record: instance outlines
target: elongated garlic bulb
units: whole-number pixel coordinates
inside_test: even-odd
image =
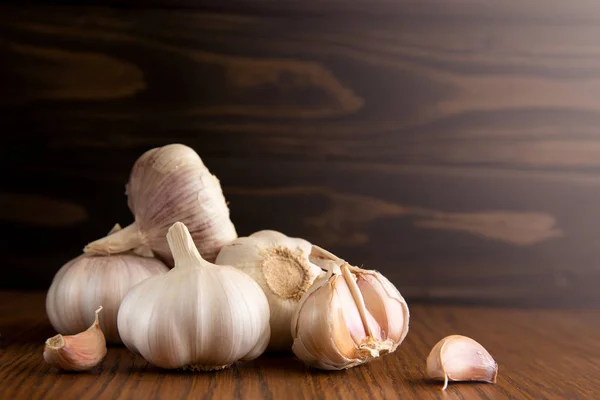
[[[460,335],[450,335],[439,341],[432,349],[427,359],[427,376],[432,379],[444,381],[443,390],[447,388],[449,381],[479,381],[491,383],[495,383],[497,378],[498,365],[486,349],[480,344],[474,340],[468,337]]]
[[[118,317],[119,333],[128,348],[154,365],[168,369],[183,368],[197,370],[212,370],[224,368],[239,360],[249,360],[258,357],[267,347],[270,335],[268,302],[259,285],[246,274],[231,266],[217,266],[202,259],[185,225],[177,221],[168,231],[167,239],[175,261],[175,267],[165,274],[148,279],[135,286],[123,300]]]
[[[123,252],[143,244],[148,246],[169,265],[173,265],[173,261],[165,236],[170,226],[178,220],[187,226],[202,257],[210,262],[214,261],[221,247],[237,237],[234,226],[229,218],[229,210],[225,201],[218,179],[210,173],[196,152],[187,146],[177,143],[149,150],[138,159],[133,167],[127,187],[128,205],[135,217],[135,222],[116,234],[94,241],[85,247],[85,253],[103,255]]]
[[[295,355],[309,365],[318,368],[329,370],[345,369],[365,363],[384,354],[395,351],[408,333],[409,311],[406,302],[395,287],[380,273],[355,267],[314,245],[311,260],[329,271],[323,278],[318,279],[303,297],[292,320],[293,351]]]
[[[291,238],[279,232],[267,230],[254,233],[248,237],[239,238],[222,248],[215,262],[216,264],[231,265],[243,271],[255,280],[262,288],[269,302],[270,311],[271,337],[268,350],[272,351],[291,350],[292,340],[290,329],[291,319],[302,296],[309,288],[315,279],[323,270],[309,261],[312,245],[304,239]]]
[[[114,343],[121,343],[117,328],[117,315],[120,304],[129,289],[144,279],[167,272],[169,268],[156,258],[138,256],[133,251],[110,256],[96,256],[84,254],[70,261],[61,268],[54,277],[46,298],[46,311],[51,323],[56,331],[64,335],[72,335],[83,331],[92,324],[95,310],[100,303],[104,308],[100,320],[100,326],[109,342]],[[141,247],[134,250],[140,253],[147,253],[149,249]],[[120,228],[117,224],[111,232],[117,232]]]
[[[59,369],[69,371],[82,371],[90,369],[99,364],[105,356],[107,351],[105,338],[102,331],[99,326],[98,314],[103,309],[100,306],[95,312],[95,318],[93,323],[87,330],[72,336],[64,336],[60,334],[46,340],[43,355],[44,360],[49,364]]]

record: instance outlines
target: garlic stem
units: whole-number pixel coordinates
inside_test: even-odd
[[[340,258],[328,251],[318,246],[314,245],[313,244],[311,251],[311,256],[323,259],[328,259],[333,261],[337,261],[341,260]]]
[[[368,337],[367,340],[375,337],[368,322],[367,315],[366,306],[364,302],[364,299],[356,282],[353,277],[348,268],[348,264],[346,263],[340,267],[342,275],[346,282],[350,291],[355,302]]]
[[[185,261],[203,262],[202,263],[208,265],[211,265],[205,262],[198,251],[189,231],[184,224],[180,222],[175,222],[169,229],[167,235],[167,240],[174,259],[180,261],[179,263],[175,263],[175,268],[184,266],[195,265]]]
[[[107,255],[121,253],[136,248],[142,244],[141,236],[138,228],[135,222],[128,226],[109,235],[88,244],[84,249],[84,253],[95,255]]]
[[[340,258],[326,250],[316,245],[312,245],[311,252],[309,256],[309,261],[313,264],[326,271],[328,271],[333,268],[342,266],[346,262]]]
[[[90,330],[98,326],[99,326],[99,313],[102,311],[103,307],[104,306],[99,306],[99,307],[95,312],[95,319],[93,325],[87,330]]]

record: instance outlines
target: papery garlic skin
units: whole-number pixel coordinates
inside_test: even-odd
[[[442,390],[446,389],[449,381],[479,381],[491,383],[496,383],[498,369],[498,365],[486,349],[480,344],[474,340],[468,337],[459,335],[452,335],[444,338],[437,343],[431,351],[427,359],[427,378],[445,381]]]
[[[291,319],[301,298],[310,287],[322,270],[308,260],[313,246],[307,241],[303,239],[289,237],[279,232],[270,230],[263,230],[246,237],[239,238],[224,246],[217,257],[215,263],[219,265],[231,265],[243,271],[255,280],[262,288],[268,300],[270,309],[271,339],[268,347],[268,351],[290,351],[293,342],[290,330]]]
[[[384,354],[395,351],[407,335],[409,324],[409,310],[405,301],[396,288],[382,275],[375,271],[364,270],[350,265],[342,260],[334,261],[314,260],[319,265],[328,269],[328,273],[314,283],[310,290],[304,295],[292,320],[293,351],[296,356],[312,367],[329,370],[336,370],[350,368],[370,361]]]
[[[172,144],[149,150],[140,157],[133,166],[127,186],[128,205],[135,218],[135,222],[114,235],[100,239],[87,245],[84,252],[92,254],[112,254],[122,252],[143,244],[148,246],[169,265],[173,265],[173,260],[165,236],[170,226],[178,220],[187,226],[202,257],[212,263],[222,246],[237,238],[236,230],[229,217],[229,211],[218,180],[207,168],[194,150],[182,144]]]
[[[232,266],[218,266],[203,260],[197,250],[185,225],[178,222],[170,228],[167,237],[175,262],[175,267],[166,274],[147,279],[133,288],[122,302],[118,317],[118,327],[123,341],[128,348],[156,366],[168,369],[183,368],[197,370],[212,370],[224,368],[239,360],[254,359],[264,352],[270,337],[268,301],[259,285],[247,275]]]
[[[132,287],[147,278],[165,273],[170,269],[158,259],[136,255],[132,251],[111,256],[96,256],[83,254],[65,264],[57,273],[54,278],[46,297],[46,310],[49,320],[56,331],[64,335],[72,335],[83,331],[94,322],[94,312],[98,304],[102,304],[104,308],[100,319],[100,327],[104,333],[108,342],[113,343],[121,343],[117,327],[117,316],[121,301]],[[148,254],[148,249],[139,248],[134,250]],[[117,225],[111,232],[116,232],[121,228]]]
[[[95,312],[95,319],[91,326],[85,331],[72,336],[64,336],[60,334],[46,340],[43,356],[44,360],[49,364],[59,369],[69,371],[82,371],[90,369],[99,364],[105,356],[107,351],[105,338],[99,326],[98,314],[103,309],[100,306]]]

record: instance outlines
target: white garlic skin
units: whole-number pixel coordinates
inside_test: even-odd
[[[107,351],[105,338],[102,331],[99,326],[98,314],[103,309],[100,306],[94,313],[95,316],[93,324],[86,330],[73,336],[64,336],[60,334],[46,340],[44,349],[43,358],[47,363],[59,369],[69,371],[84,371],[92,368],[99,364],[105,356]]]
[[[407,335],[409,327],[409,310],[405,301],[396,288],[382,275],[377,272],[353,267],[340,260],[342,265],[338,262],[318,263],[329,270],[327,275],[319,279],[304,296],[292,320],[293,353],[311,367],[329,370],[338,370],[353,367],[370,361],[382,355],[395,351]]]
[[[439,341],[432,349],[427,359],[427,378],[444,381],[443,390],[447,389],[448,381],[479,381],[491,383],[495,383],[497,378],[498,365],[486,349],[480,344],[474,340],[468,337],[460,335],[450,335]]]
[[[165,235],[172,224],[179,221],[187,226],[202,257],[210,262],[214,261],[222,246],[237,238],[236,230],[229,217],[229,211],[219,181],[206,167],[196,152],[191,148],[181,144],[173,144],[149,150],[136,161],[132,169],[126,188],[129,208],[135,217],[135,222],[116,235],[100,239],[87,245],[84,252],[92,254],[112,254],[122,252],[142,244],[147,246],[169,265],[173,266],[173,260]]]
[[[46,298],[46,310],[50,321],[55,330],[64,335],[72,335],[83,331],[94,322],[94,311],[99,304],[103,304],[103,311],[100,317],[100,327],[110,343],[121,343],[117,327],[117,315],[122,299],[133,286],[147,278],[166,273],[169,268],[156,258],[142,257],[129,252],[112,256],[98,256],[82,255],[70,261],[61,268],[54,277]]]
[[[134,287],[123,300],[118,317],[119,332],[126,346],[152,364],[165,369],[183,368],[197,370],[214,370],[224,368],[239,360],[254,359],[264,352],[270,337],[268,302],[263,292],[256,282],[239,270],[230,266],[218,266],[203,260],[194,245],[185,225],[176,222],[169,231],[168,238],[175,260],[175,267],[166,274],[147,279]]]
[[[231,265],[243,271],[255,280],[262,288],[268,300],[270,309],[271,339],[268,347],[268,351],[290,351],[293,342],[290,329],[291,320],[301,298],[310,287],[322,270],[308,260],[313,246],[307,241],[303,239],[289,237],[279,232],[270,230],[263,230],[246,237],[238,238],[222,248],[214,263],[221,265]]]

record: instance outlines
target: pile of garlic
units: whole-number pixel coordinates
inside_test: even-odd
[[[50,321],[59,334],[46,342],[44,360],[58,368],[77,371],[92,368],[101,362],[106,353],[106,339],[113,344],[123,343],[133,352],[154,365],[165,369],[218,370],[239,361],[255,359],[265,351],[291,351],[308,365],[319,369],[336,370],[354,367],[395,351],[407,335],[409,327],[409,308],[396,287],[379,272],[359,268],[308,241],[266,229],[238,239],[218,179],[210,173],[195,151],[181,143],[148,150],[134,164],[127,187],[128,205],[136,221],[122,230],[118,225],[105,237],[88,244],[81,255],[68,263],[58,271],[48,292],[46,306]],[[462,374],[435,374],[430,367],[430,377],[459,380]],[[428,361],[428,365],[443,366],[443,362]]]

